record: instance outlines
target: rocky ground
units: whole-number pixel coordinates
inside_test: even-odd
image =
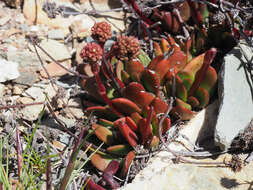
[[[55,157],[58,163],[54,169],[53,176],[53,186],[55,186],[63,176],[71,149],[71,145],[73,141],[73,137],[64,131],[65,127],[74,134],[79,134],[78,126],[83,126],[87,118],[84,114],[80,98],[83,93],[80,87],[80,82],[77,77],[66,70],[69,69],[75,71],[77,64],[82,62],[79,53],[84,44],[82,42],[89,34],[90,27],[97,21],[106,20],[111,23],[115,32],[124,31],[124,24],[121,12],[113,12],[105,13],[101,16],[87,16],[87,14],[76,14],[84,11],[101,10],[108,10],[112,8],[116,8],[120,4],[110,1],[111,5],[102,1],[74,3],[70,1],[59,1],[51,2],[39,1],[25,0],[22,10],[18,0],[15,5],[13,1],[0,2],[0,83],[0,132],[1,139],[6,139],[5,146],[9,146],[8,152],[9,156],[9,177],[15,179],[17,176],[17,164],[15,160],[16,148],[15,131],[17,126],[20,134],[22,150],[25,150],[29,144],[26,138],[32,134],[35,126],[37,127],[31,145],[38,156],[41,157],[45,156],[47,152],[47,145],[49,145],[53,154],[60,155]],[[39,49],[37,55],[31,39],[36,36],[36,40],[45,51],[49,53],[51,57],[48,56]],[[77,186],[81,185],[86,174],[87,170],[80,173]],[[66,69],[60,67],[54,62],[56,61],[63,65]],[[70,15],[62,16],[69,13],[77,16]],[[77,58],[72,56],[77,54]],[[45,105],[46,100],[49,104]],[[45,184],[39,183],[40,186]],[[62,6],[63,11],[60,11]],[[5,152],[4,157],[7,156]]]
[[[34,165],[30,166],[41,179],[45,179],[45,166],[43,158],[47,155],[49,149],[54,163],[52,171],[52,185],[56,186],[63,177],[73,145],[74,135],[79,135],[79,126],[84,126],[87,119],[83,109],[81,98],[85,93],[80,86],[80,82],[76,74],[77,66],[82,62],[79,53],[89,39],[90,29],[95,22],[105,20],[111,24],[114,34],[125,31],[124,13],[119,11],[104,11],[121,7],[120,3],[115,0],[104,1],[100,0],[89,1],[85,0],[77,1],[66,0],[50,1],[37,0],[11,1],[6,0],[0,2],[0,133],[2,150],[0,154],[1,164],[9,166],[9,177],[12,181],[12,186],[16,188],[19,184],[14,182],[18,177],[18,165],[16,161],[16,146],[17,141],[16,130],[20,132],[21,149],[27,152],[27,158],[32,157]],[[191,140],[179,139],[189,146],[196,142],[202,142],[216,123],[217,118],[216,142],[227,152],[226,145],[232,142],[236,145],[244,143],[252,149],[252,136],[245,137],[245,133],[240,134],[236,126],[242,126],[240,130],[244,130],[252,118],[252,95],[245,81],[244,71],[234,73],[242,62],[234,62],[236,56],[232,53],[225,58],[234,63],[233,67],[224,66],[225,74],[221,76],[221,89],[227,88],[221,92],[219,102],[214,100],[212,105],[198,114],[193,122],[188,124],[188,131],[182,132],[183,136]],[[148,167],[136,177],[133,184],[126,185],[126,189],[154,189],[167,189],[167,185],[175,189],[252,189],[252,163],[245,168],[238,176],[229,170],[213,166],[198,167],[194,165],[175,165],[165,160],[172,156],[163,152],[150,161],[155,164]],[[84,168],[80,169],[68,189],[81,189],[87,176],[93,175],[93,179],[98,180],[101,173],[93,169],[88,162]],[[35,189],[46,189],[46,183],[38,178],[34,177]],[[233,160],[229,154],[221,157],[207,160],[221,163],[226,156],[229,161]],[[134,175],[145,166],[148,159],[143,159]],[[82,160],[87,159],[87,155],[81,150]],[[189,150],[175,145],[175,150]],[[252,56],[252,49],[246,51],[247,56]],[[241,154],[239,160],[244,160],[247,154]],[[239,134],[244,139],[237,140],[233,141]],[[42,49],[35,48],[34,42],[39,44]],[[184,185],[178,179],[186,178]],[[206,117],[206,112],[212,113],[210,118]],[[237,78],[230,77],[231,73],[238,76]],[[56,62],[61,63],[65,68],[60,67]],[[28,169],[24,169],[23,173],[29,173]],[[235,100],[229,98],[232,93]],[[239,103],[237,98],[245,100]],[[227,110],[238,110],[233,113]],[[162,178],[164,182],[157,184]],[[43,49],[51,55],[46,55]],[[5,163],[8,156],[9,162]],[[89,73],[90,68],[86,68]],[[247,141],[242,141],[248,137]],[[0,177],[0,181],[4,179]]]

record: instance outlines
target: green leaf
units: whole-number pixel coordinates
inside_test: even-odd
[[[139,61],[140,60],[144,67],[145,67],[149,64],[151,60],[147,54],[142,50],[140,50],[140,54],[138,56]]]

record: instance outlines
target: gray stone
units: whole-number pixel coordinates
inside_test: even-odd
[[[253,117],[253,113],[252,78],[249,77],[249,72],[246,68],[247,63],[243,53],[244,52],[249,59],[252,60],[253,56],[252,52],[245,42],[241,41],[238,46],[234,48],[231,52],[226,55],[219,76],[219,94],[220,104],[219,113],[216,126],[215,137],[215,142],[220,148],[224,150],[230,147],[232,140],[237,136],[239,132],[243,130],[248,126],[250,122]],[[242,49],[241,51],[240,46]]]
[[[9,61],[13,61],[19,63],[19,67],[22,68],[28,68],[34,71],[37,71],[41,69],[41,64],[36,54],[31,52],[27,50],[22,51],[14,48],[11,46],[9,47],[8,48],[7,58]]]
[[[33,121],[37,119],[38,119],[40,114],[43,109],[43,105],[41,104],[37,105],[27,106],[21,109],[20,108],[20,112],[21,114],[23,119],[25,119],[29,121]],[[31,99],[33,98],[24,97],[20,97],[17,101],[23,104],[28,104],[36,102],[40,102],[36,100]]]
[[[45,94],[43,93],[43,89],[39,87],[31,86],[33,87],[28,88],[22,95],[29,97],[33,97],[32,98],[37,100],[38,101],[44,101],[45,99]]]
[[[49,39],[62,40],[64,39],[64,32],[62,30],[58,29],[56,30],[50,30],[48,33],[48,37]]]
[[[19,71],[18,70],[18,63],[10,61],[7,61],[3,59],[0,59],[0,82],[4,82],[6,81],[15,79],[19,77],[20,75]]]
[[[51,56],[55,59],[55,60],[60,61],[66,60],[71,58],[71,55],[67,48],[64,44],[59,42],[55,40],[47,39],[45,39],[41,41],[40,46]],[[43,51],[38,48],[37,48],[39,55],[44,59],[42,60],[52,61],[52,59],[47,56]],[[35,52],[34,48],[30,43],[28,48],[34,52]]]
[[[19,64],[18,69],[19,67],[19,72],[22,73],[14,82],[21,84],[28,85],[33,85],[37,80],[37,76],[36,71],[40,70],[41,68],[41,64],[36,54],[27,50],[19,50],[12,46],[9,46],[8,49],[7,55],[7,59],[10,61],[14,61],[18,63]]]
[[[20,73],[22,73],[18,78],[14,80],[14,82],[20,84],[24,85],[28,85],[30,86],[34,84],[37,80],[37,75],[35,71],[31,71],[24,69],[20,69]]]

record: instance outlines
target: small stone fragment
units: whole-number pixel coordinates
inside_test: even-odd
[[[67,71],[54,62],[50,62],[52,63],[47,64],[45,67],[48,72],[48,74],[52,77],[57,77],[62,76],[68,73],[68,71]],[[71,67],[71,61],[69,60],[61,63],[59,64],[61,64],[67,68],[70,69]],[[48,76],[45,70],[41,70],[40,73],[43,78],[48,78]]]
[[[71,58],[71,54],[70,53],[65,45],[55,40],[47,39],[49,40],[45,39],[41,41],[40,46],[51,56],[55,59],[55,60],[60,61],[66,60]],[[48,61],[52,61],[52,59],[47,56],[42,50],[38,49],[39,56],[40,54],[42,58]],[[34,47],[30,44],[29,48],[34,52],[35,52]]]
[[[4,82],[6,81],[15,79],[19,77],[20,75],[19,71],[18,70],[18,63],[10,61],[7,61],[3,59],[0,59],[0,82]]]
[[[48,38],[50,39],[59,40],[63,40],[64,38],[64,32],[60,29],[56,29],[54,30],[50,30],[48,33]]]

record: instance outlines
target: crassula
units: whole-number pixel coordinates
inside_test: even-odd
[[[162,39],[160,43],[154,43],[154,49],[156,56],[151,60],[140,48],[140,44],[137,38],[130,36],[118,36],[116,40],[108,52],[103,52],[105,41],[96,35],[93,35],[95,41],[88,44],[82,49],[81,56],[85,63],[91,65],[94,76],[88,79],[84,79],[83,86],[94,101],[88,104],[86,109],[87,113],[92,113],[98,117],[96,123],[93,123],[91,128],[97,139],[104,143],[103,147],[104,151],[98,151],[91,159],[92,164],[98,169],[104,172],[111,161],[116,160],[123,162],[119,168],[122,177],[126,176],[130,164],[138,152],[137,150],[141,147],[147,150],[155,149],[159,146],[161,132],[163,135],[169,130],[172,122],[169,116],[162,119],[160,116],[164,115],[170,107],[168,100],[172,98],[174,101],[170,114],[182,120],[190,120],[195,114],[194,109],[199,109],[205,107],[208,103],[217,79],[217,74],[214,68],[210,65],[216,54],[216,49],[212,48],[201,54],[189,60],[189,47],[184,52],[171,36]],[[93,28],[93,32],[105,26],[105,23],[97,23]],[[108,36],[100,31],[99,36]],[[86,104],[91,100],[86,100]],[[103,31],[108,34],[111,32]]]

